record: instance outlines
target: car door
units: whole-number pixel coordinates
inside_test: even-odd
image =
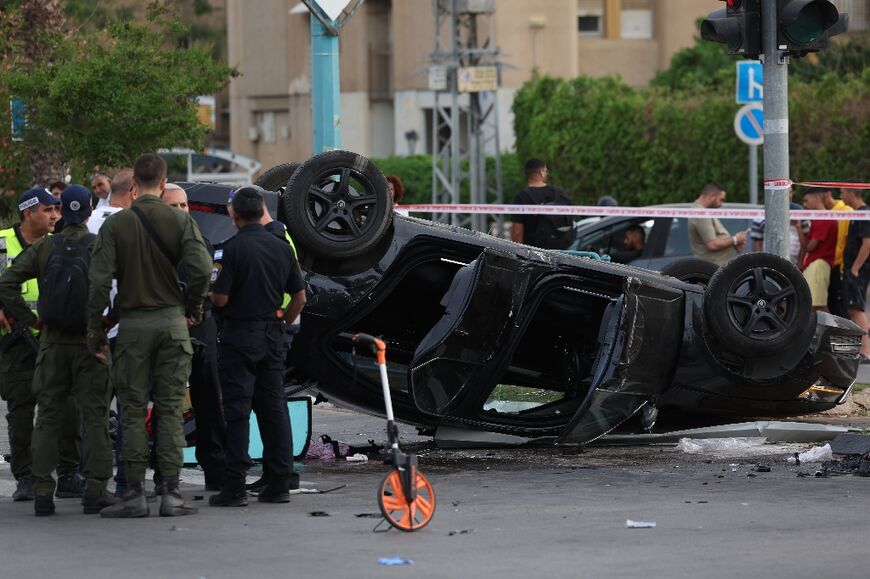
[[[420,411],[431,415],[442,416],[448,413],[467,388],[482,388],[490,381],[493,368],[497,362],[497,356],[508,337],[528,287],[529,273],[523,269],[520,259],[516,256],[486,248],[477,259],[459,270],[441,302],[445,313],[420,342],[409,366],[409,388],[412,399]]]
[[[684,295],[680,290],[644,283],[637,278],[629,277],[625,280],[623,296],[609,306],[601,325],[599,337],[600,349],[592,371],[592,380],[588,395],[558,438],[558,444],[586,444],[610,432],[647,404],[654,403],[656,396],[665,390],[671,382],[681,348],[684,325]]]

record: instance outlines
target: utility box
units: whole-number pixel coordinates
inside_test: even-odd
[[[495,12],[495,0],[455,0],[456,9],[459,14],[491,14]],[[453,4],[454,0],[433,0],[437,13],[451,13],[453,9]]]

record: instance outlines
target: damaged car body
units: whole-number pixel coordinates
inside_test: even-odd
[[[384,414],[378,369],[371,353],[354,347],[353,334],[364,332],[384,339],[396,418],[431,432],[446,428],[474,430],[571,445],[588,443],[627,423],[650,429],[658,413],[695,416],[787,416],[829,409],[846,396],[857,374],[861,330],[851,322],[823,313],[812,313],[808,290],[799,272],[785,260],[765,254],[742,255],[718,270],[706,287],[643,269],[567,253],[542,250],[456,227],[393,214],[383,175],[364,156],[333,150],[299,165],[285,164],[266,173],[258,182],[270,191],[268,202],[295,240],[308,289],[308,300],[291,353],[289,380],[310,385],[337,403],[373,414]],[[231,187],[217,184],[185,184],[193,213],[206,236],[218,247],[232,234],[224,205]]]

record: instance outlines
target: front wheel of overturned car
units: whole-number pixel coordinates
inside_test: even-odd
[[[718,269],[717,265],[709,261],[696,258],[686,258],[666,264],[660,271],[663,274],[671,276],[676,278],[683,282],[696,284],[706,287]]]
[[[768,356],[790,348],[804,348],[806,344],[795,343],[806,339],[808,325],[812,323],[812,303],[809,288],[801,273],[791,262],[772,254],[755,252],[738,256],[719,268],[709,281],[704,300],[704,317],[707,328],[716,341],[736,354],[746,357]]]
[[[392,203],[385,177],[369,159],[352,152],[338,150],[320,154],[303,163],[289,180],[282,201],[291,235],[304,249],[317,257],[335,259],[360,256],[375,247],[385,236],[392,221]]]

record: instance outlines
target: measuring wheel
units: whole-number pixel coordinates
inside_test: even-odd
[[[411,532],[420,529],[429,523],[435,511],[435,494],[432,486],[423,474],[415,468],[412,471],[414,489],[407,493],[402,483],[402,472],[398,470],[391,471],[382,481],[378,495],[378,502],[381,512],[390,525],[402,531]],[[409,501],[409,495],[413,497]]]

